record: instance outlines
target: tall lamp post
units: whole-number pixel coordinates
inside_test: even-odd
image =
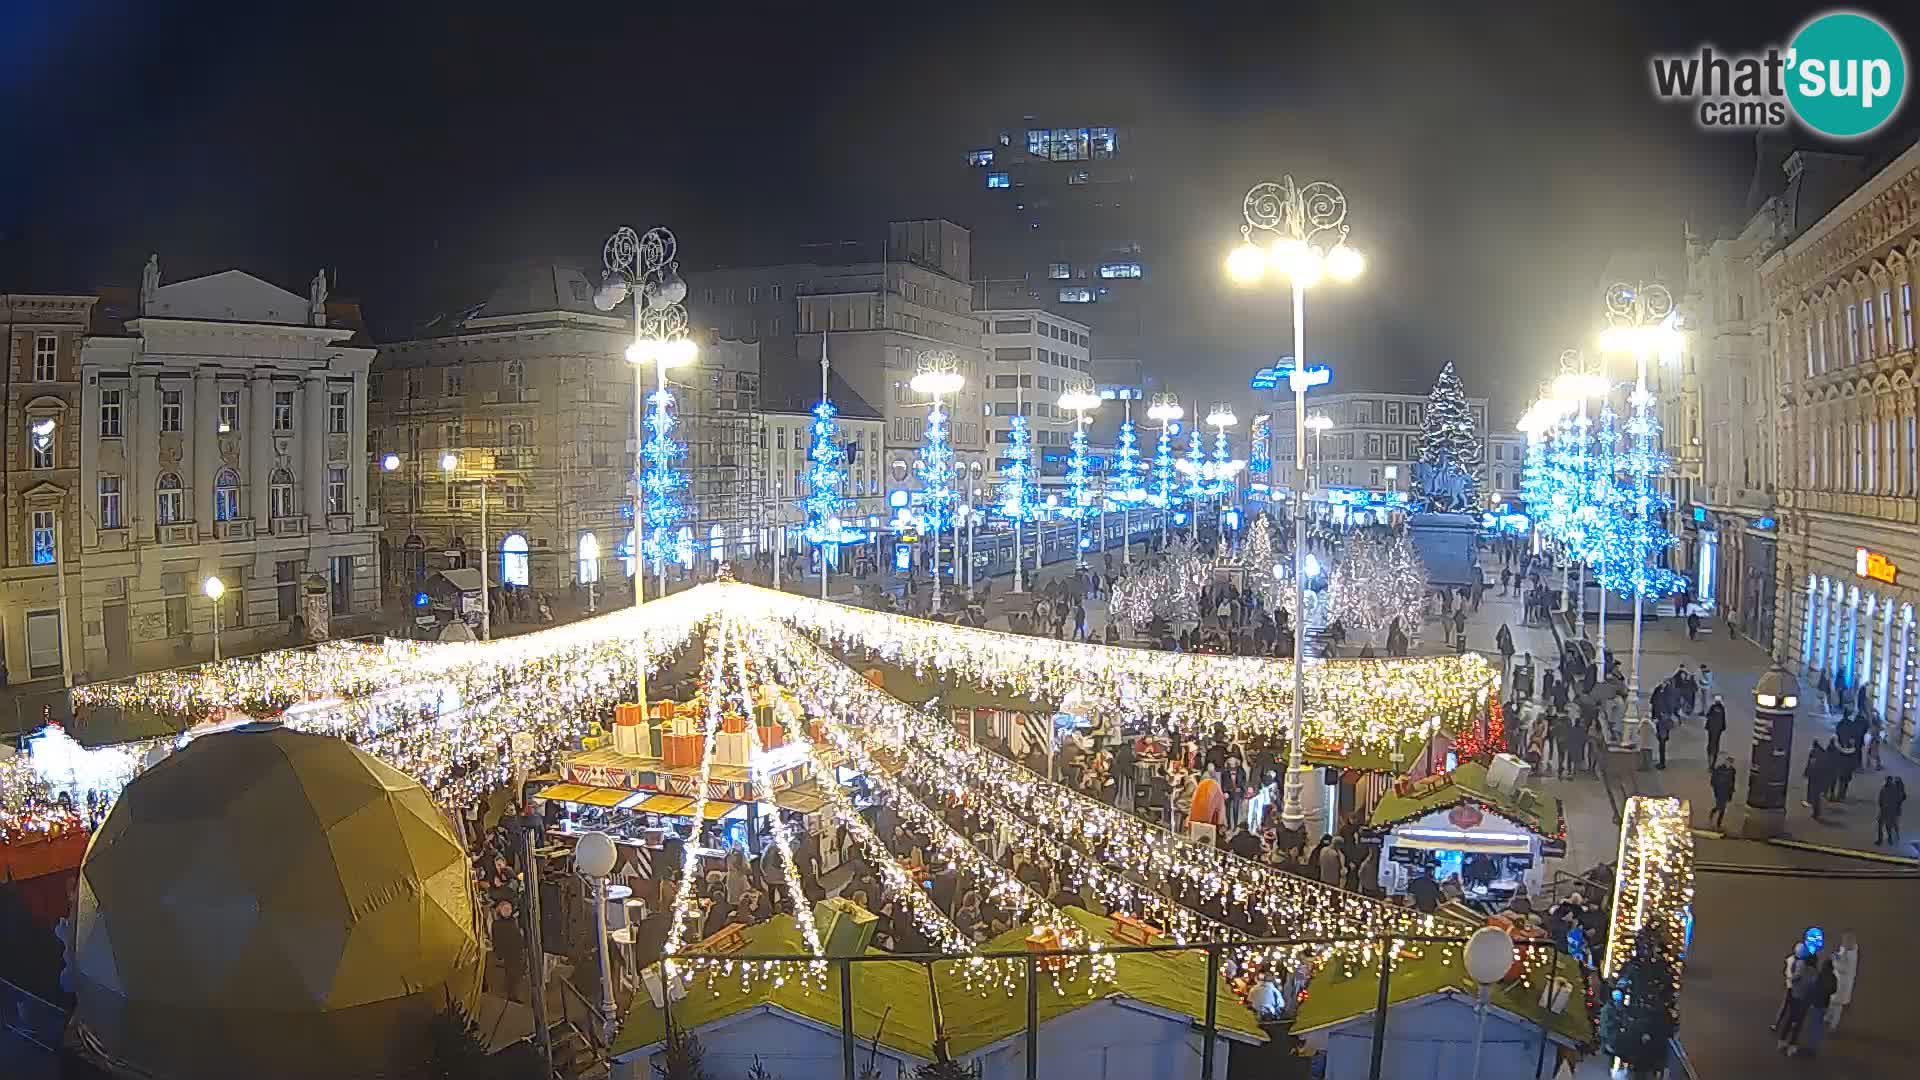
[[[932,575],[932,606],[937,612],[942,604],[939,555],[940,535],[951,517],[958,526],[952,505],[955,497],[953,455],[946,427],[946,415],[941,404],[942,397],[955,394],[965,385],[954,353],[937,351],[923,354],[909,387],[916,392],[928,395],[931,401],[918,468],[923,485],[923,518],[926,524]],[[957,530],[954,553],[958,556]]]
[[[1304,578],[1300,566],[1305,549],[1305,426],[1307,389],[1330,382],[1331,371],[1323,366],[1308,366],[1304,337],[1304,302],[1306,291],[1326,276],[1348,282],[1364,271],[1364,258],[1346,242],[1348,201],[1337,185],[1322,181],[1298,186],[1290,175],[1277,182],[1265,182],[1250,188],[1243,201],[1243,242],[1227,259],[1228,274],[1239,284],[1256,284],[1270,271],[1288,278],[1291,289],[1295,362],[1285,372],[1295,399],[1295,610],[1304,614]],[[1288,770],[1284,787],[1282,821],[1293,829],[1304,821],[1300,796],[1304,785],[1304,625],[1294,635],[1292,718]],[[1268,242],[1255,244],[1256,232]]]
[[[1318,413],[1306,418],[1303,426],[1314,434],[1314,460],[1312,480],[1314,490],[1323,492],[1326,486],[1323,447],[1323,434],[1335,425],[1331,417],[1323,413]]]
[[[1179,432],[1178,423],[1186,414],[1175,395],[1163,393],[1155,395],[1148,411],[1149,418],[1157,423],[1158,436],[1152,471],[1156,486],[1149,500],[1160,512],[1162,523],[1162,549],[1168,542],[1174,495],[1172,484],[1175,473],[1173,443]]]
[[[1100,399],[1089,386],[1078,386],[1065,391],[1058,397],[1058,407],[1075,413],[1075,429],[1072,438],[1072,455],[1070,461],[1070,498],[1072,502],[1071,513],[1076,523],[1075,561],[1078,567],[1086,566],[1084,526],[1089,506],[1087,491],[1087,457],[1086,434],[1087,414],[1099,407]]]
[[[474,477],[474,482],[478,485],[480,504],[479,510],[480,548],[479,567],[482,581],[481,636],[483,640],[490,640],[490,587],[488,569],[490,538],[487,521],[488,513],[487,481],[486,477]],[[459,456],[451,452],[445,452],[440,459],[440,466],[450,488],[461,481],[455,474],[460,464]]]
[[[617,861],[617,850],[610,836],[604,832],[594,831],[581,836],[574,850],[574,869],[591,883],[595,909],[594,921],[601,990],[599,1007],[605,1035],[610,1038],[614,1030],[617,1009],[613,991],[606,914],[608,879]],[[536,986],[536,993],[543,989]]]
[[[222,659],[220,643],[220,634],[221,626],[219,604],[226,591],[225,583],[217,576],[211,575],[203,582],[203,593],[211,601],[212,615],[212,624],[213,660],[217,665]]]
[[[1224,543],[1226,523],[1225,509],[1237,502],[1231,493],[1237,490],[1236,474],[1238,470],[1231,456],[1228,432],[1238,424],[1237,417],[1229,403],[1217,402],[1211,405],[1204,422],[1215,431],[1215,445],[1211,464],[1212,480],[1216,505],[1216,526]]]
[[[1664,575],[1649,572],[1647,564],[1655,534],[1665,532],[1653,518],[1656,499],[1651,489],[1651,475],[1663,466],[1658,449],[1640,429],[1650,421],[1653,397],[1647,382],[1649,359],[1658,356],[1664,361],[1675,354],[1684,338],[1674,325],[1675,309],[1671,292],[1659,283],[1617,284],[1609,287],[1604,298],[1609,327],[1599,337],[1602,351],[1631,353],[1636,363],[1636,381],[1633,396],[1634,415],[1628,431],[1636,432],[1627,470],[1634,478],[1631,513],[1640,539],[1633,545],[1638,564],[1628,570],[1634,593],[1634,613],[1629,701],[1637,744],[1639,726],[1644,723],[1640,697],[1643,603],[1647,589]]]

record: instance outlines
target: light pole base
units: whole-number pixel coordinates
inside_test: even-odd
[[[1291,830],[1302,829],[1324,804],[1324,788],[1314,781],[1318,768],[1305,764],[1287,770],[1283,782],[1282,825]]]
[[[1768,839],[1786,835],[1786,809],[1764,809],[1747,806],[1745,810],[1739,833],[1743,837],[1749,839]]]

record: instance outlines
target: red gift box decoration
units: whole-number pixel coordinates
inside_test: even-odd
[[[704,745],[704,737],[699,735],[665,734],[662,739],[664,764],[668,768],[698,768]]]

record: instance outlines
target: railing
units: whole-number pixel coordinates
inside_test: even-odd
[[[307,519],[305,515],[292,515],[271,519],[271,532],[274,537],[297,537],[307,535]]]
[[[795,965],[790,979],[802,979],[804,965],[827,964],[826,987],[836,987],[841,1013],[839,1029],[844,1080],[859,1080],[860,1055],[883,1035],[855,1030],[853,965],[864,963],[977,966],[981,962],[1010,961],[1025,970],[1011,992],[1025,997],[1024,1066],[1026,1080],[1039,1080],[1041,983],[1052,980],[1056,961],[1085,961],[1090,954],[1083,950],[1022,950],[969,953],[870,953],[822,958],[791,954],[731,953],[719,958],[732,964],[733,973],[715,975],[717,988],[738,980],[741,967]],[[1377,944],[1465,946],[1465,936],[1367,937],[1332,938],[1252,938],[1230,941],[1147,944],[1102,944],[1101,957],[1183,953],[1204,953],[1204,1004],[1202,1015],[1193,1018],[1201,1033],[1199,1078],[1209,1080],[1227,1076],[1227,1063],[1220,1060],[1218,1046],[1223,1037],[1219,1016],[1222,970],[1239,955],[1370,941]],[[1369,1080],[1382,1080],[1395,953],[1383,946],[1376,976],[1379,984],[1373,1008],[1354,1015],[1371,1017]],[[1582,974],[1575,962],[1546,941],[1514,941],[1516,950],[1552,950],[1553,976],[1573,983],[1576,995]],[[1544,1077],[1556,1058],[1547,1043],[1567,1037],[1548,1032],[1550,1013],[1541,1010],[1534,1077]],[[666,1024],[672,1025],[675,1001],[706,992],[706,974],[695,974],[685,995],[662,992]],[[1282,1017],[1261,1019],[1261,1026],[1273,1042],[1284,1044],[1294,1011],[1289,1008]],[[647,997],[637,995],[631,1008],[654,1008]],[[676,962],[700,962],[699,954],[683,954]],[[1071,1075],[1069,1071],[1049,1067],[1047,1077]],[[938,1018],[938,990],[930,990]],[[869,1016],[882,1010],[871,1005],[864,1011]],[[997,1040],[990,1046],[1003,1046],[1011,1040]],[[890,1001],[885,1004],[900,1008],[904,1002]],[[756,978],[771,976],[763,969]]]
[[[235,518],[215,522],[215,539],[225,541],[251,541],[254,536],[254,521],[250,518]]]

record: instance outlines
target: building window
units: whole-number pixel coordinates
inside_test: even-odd
[[[292,474],[283,467],[272,472],[270,480],[270,515],[274,520],[295,517],[294,483]]]
[[[334,434],[347,434],[348,430],[350,391],[336,390],[329,393],[328,417],[328,432]]]
[[[1882,345],[1885,352],[1897,351],[1900,347],[1896,334],[1891,289],[1882,289],[1880,296],[1880,309],[1882,316]]]
[[[526,439],[524,425],[517,423],[510,423],[506,430],[506,446],[510,448],[519,448],[524,447]]]
[[[160,427],[161,432],[178,432],[182,430],[183,412],[183,392],[179,390],[161,390]]]
[[[216,476],[214,484],[214,517],[216,521],[231,521],[239,518],[238,477],[232,468],[223,468]]]
[[[524,534],[510,533],[502,540],[500,560],[502,585],[525,587],[529,585],[529,546]]]
[[[217,432],[225,434],[237,429],[240,410],[240,390],[225,390],[219,392],[218,419]]]
[[[1814,328],[1818,359],[1818,372],[1824,373],[1828,366],[1827,341],[1827,321],[1823,318],[1815,318]]]
[[[1075,288],[1061,288],[1058,293],[1058,301],[1064,303],[1091,303],[1095,299],[1090,289],[1082,287]]]
[[[1401,423],[1402,411],[1399,402],[1388,402],[1385,406],[1385,420],[1387,424],[1397,425]]]
[[[464,395],[464,368],[458,365],[453,365],[444,369],[443,376],[443,392],[445,396],[457,397]]]
[[[1099,276],[1104,279],[1139,278],[1143,276],[1142,265],[1137,262],[1103,263],[1099,269]]]
[[[156,500],[157,522],[162,525],[174,524],[185,520],[183,494],[180,480],[177,474],[169,472],[161,475],[157,482]]]
[[[1873,299],[1868,298],[1861,301],[1862,321],[1862,359],[1871,359],[1875,352],[1875,324]]]
[[[330,600],[331,612],[336,615],[344,615],[350,612],[353,586],[352,556],[334,556],[329,561]]]
[[[761,287],[758,285],[750,285],[748,288],[748,302],[755,304],[759,303],[761,299]]]
[[[51,382],[57,379],[58,340],[55,334],[40,334],[35,337],[33,352],[33,379],[38,382]]]
[[[1048,274],[1049,279],[1061,280],[1068,279],[1071,273],[1070,264],[1063,262],[1049,263]]]
[[[118,529],[122,527],[121,516],[121,478],[117,475],[104,475],[99,478],[98,487],[99,528],[104,529]]]
[[[28,421],[28,442],[30,454],[30,468],[38,470],[56,468],[57,423],[52,417],[40,417]]]
[[[1900,321],[1902,328],[1902,339],[1906,347],[1911,348],[1915,345],[1915,324],[1912,300],[1912,287],[1910,283],[1906,283],[1901,286],[1901,312]]]
[[[55,510],[33,510],[30,516],[31,544],[31,560],[34,565],[49,565],[56,561],[56,535]]]
[[[1805,329],[1806,343],[1806,372],[1809,377],[1816,375],[1814,344],[1814,332],[1813,327],[1810,323]]]
[[[993,163],[995,153],[993,149],[988,148],[970,151],[967,156],[969,167],[984,167],[989,166]]]
[[[1861,347],[1859,327],[1859,311],[1857,305],[1849,304],[1846,308],[1848,359],[1850,365],[1857,364],[1861,357]]]
[[[784,285],[776,283],[769,286],[770,292],[770,299],[774,302],[779,302],[783,299]]]
[[[122,433],[121,419],[122,401],[122,391],[117,389],[104,389],[100,392],[99,429],[101,438],[120,438]]]
[[[987,173],[986,186],[990,189],[1006,189],[1011,187],[1009,173],[1002,171]]]
[[[508,362],[505,367],[505,382],[508,389],[515,390],[523,388],[525,384],[526,372],[524,362],[516,359]]]
[[[295,394],[291,391],[276,391],[274,395],[273,414],[273,427],[275,431],[293,431],[294,400]]]
[[[348,513],[347,469],[343,466],[329,466],[327,470],[327,485],[326,490],[329,514],[339,515]]]
[[[503,507],[509,511],[521,511],[524,506],[524,486],[517,483],[510,483],[503,486]]]
[[[460,448],[463,444],[463,419],[456,418],[443,424],[443,446],[449,448]]]

